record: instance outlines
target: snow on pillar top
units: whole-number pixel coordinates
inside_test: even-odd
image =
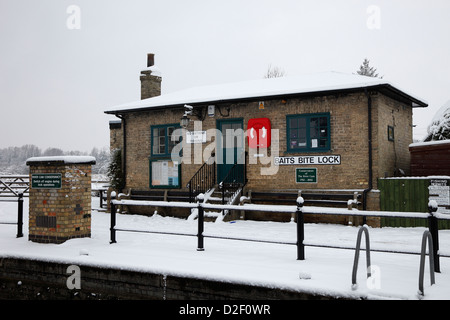
[[[49,165],[70,164],[90,164],[95,165],[96,161],[95,157],[89,156],[47,156],[45,157],[32,157],[26,160],[26,165],[34,165],[45,164]]]

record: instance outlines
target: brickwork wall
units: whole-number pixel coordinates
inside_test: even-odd
[[[450,140],[445,140],[441,141],[432,141],[422,145],[410,146],[411,157],[411,175],[416,176],[422,176],[443,175],[450,176]]]
[[[152,75],[151,76],[152,71],[141,71],[140,82],[141,80],[141,99],[145,99],[153,97],[158,96],[161,94],[161,86],[162,78],[158,76]]]
[[[6,258],[1,258],[0,263],[0,299],[7,300],[113,300],[121,299],[134,300],[142,299],[149,300],[214,300],[235,299],[246,300],[250,299],[263,300],[283,300],[292,299],[296,300],[313,299],[345,299],[345,297],[328,297],[324,295],[253,285],[168,275],[115,269],[106,269],[99,267],[80,265],[80,280],[81,289],[68,289],[66,283],[69,276],[67,270],[70,264],[65,264],[46,261]],[[166,311],[179,311],[169,309]]]
[[[121,124],[117,124],[111,125],[110,123],[110,150],[121,149],[123,148],[123,131],[122,126]]]
[[[413,142],[412,113],[412,108],[405,104],[380,94],[374,99],[377,106],[377,111],[375,115],[376,127],[373,149],[375,154],[374,169],[376,177],[390,177],[400,175],[399,168],[408,176],[410,172],[410,160],[409,145]],[[388,126],[394,127],[394,141],[389,141],[388,136]],[[378,183],[374,180],[375,189]]]
[[[265,100],[264,109],[260,109],[257,101],[222,105],[216,105],[215,116],[210,118],[206,115],[200,127],[194,128],[194,121],[188,126],[188,131],[216,129],[218,119],[241,119],[246,131],[249,118],[270,118],[272,130],[277,129],[279,134],[279,156],[341,155],[341,165],[321,165],[279,166],[275,174],[263,175],[264,168],[268,169],[272,163],[276,145],[274,131],[272,131],[272,146],[265,151],[268,156],[257,159],[248,154],[247,163],[251,160],[257,164],[247,164],[248,189],[258,190],[355,189],[362,190],[368,188],[368,148],[367,127],[368,117],[367,97],[363,92],[359,93],[303,98]],[[410,107],[378,93],[372,92],[373,144],[373,178],[375,189],[377,177],[392,176],[396,168],[401,168],[408,173],[409,161],[408,146],[412,138],[412,112]],[[180,108],[126,114],[127,128],[127,188],[131,188],[145,190],[149,189],[149,160],[151,143],[150,139],[151,135],[150,129],[152,125],[178,123],[184,111]],[[305,114],[315,113],[330,113],[331,150],[326,152],[312,153],[287,153],[286,136],[286,115]],[[208,131],[207,142],[202,144],[184,144],[184,147],[191,147],[191,164],[183,164],[181,171],[181,185],[184,190],[188,181],[200,167],[202,162],[198,163],[198,159],[206,161],[205,156],[199,158],[199,154],[208,155],[215,150],[216,144],[215,139]],[[295,169],[299,167],[317,167],[318,183],[295,183]],[[387,140],[387,125],[395,126],[395,143]],[[250,151],[246,141],[246,151]],[[193,115],[191,120],[198,120]]]
[[[51,243],[61,243],[72,238],[90,237],[91,233],[91,164],[73,164],[51,165],[39,164],[37,165],[30,165],[30,181],[32,181],[32,175],[39,173],[57,173],[61,174],[62,180],[60,189],[52,189],[30,188],[29,197],[29,240],[36,242]]]

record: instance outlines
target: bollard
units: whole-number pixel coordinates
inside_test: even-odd
[[[116,222],[116,206],[112,200],[110,203],[111,210],[110,229],[110,244],[115,243],[116,243],[116,232],[115,228]]]
[[[198,240],[198,244],[197,251],[204,251],[204,238],[203,234],[204,228],[204,210],[201,204],[202,201],[203,203],[204,195],[200,193],[197,197],[198,211],[198,236],[197,234]]]
[[[436,204],[435,204],[430,203],[428,207],[430,216],[429,214],[428,221],[429,231],[431,234],[433,247],[434,263],[434,271],[440,273],[439,251],[439,240],[438,231],[439,227],[438,226],[438,219],[434,214],[437,210],[438,208]]]
[[[17,238],[22,237],[23,237],[23,193],[19,193],[18,198],[18,213],[17,232]]]
[[[304,219],[302,209],[304,202],[304,200],[300,195],[297,199],[297,209],[295,215],[296,215],[297,223],[297,260],[305,260],[305,255],[304,242],[303,244],[304,238]]]

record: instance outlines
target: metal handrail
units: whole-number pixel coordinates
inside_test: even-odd
[[[17,222],[1,222],[0,220],[0,224],[17,224],[17,232],[16,237],[18,238],[23,237],[23,204],[24,200],[23,197],[23,193],[19,193],[18,196],[17,200],[11,200],[13,199],[7,200],[0,200],[1,201],[9,202],[13,202],[17,201],[18,205],[18,209]]]
[[[427,239],[428,241],[429,249],[429,259],[430,279],[431,285],[435,284],[435,279],[434,270],[435,272],[434,264],[434,260],[433,241],[431,233],[427,230],[425,230],[422,238],[421,255],[420,259],[419,278],[419,295],[424,297],[424,290],[423,286],[424,278],[425,260]]]
[[[365,251],[366,249],[366,260],[367,274],[367,278],[371,278],[371,270],[370,247],[369,232],[366,224],[359,229],[357,237],[357,241],[356,245],[354,261],[353,265],[352,278],[352,289],[356,291],[357,285],[357,272],[359,257],[360,248],[361,244],[361,240],[363,231],[365,235],[366,245]]]
[[[213,157],[210,157],[200,168],[193,176],[189,181],[186,186],[189,190],[189,201],[190,203],[194,202],[196,196],[201,193],[205,193],[211,189],[215,185],[216,163]]]
[[[28,175],[5,175],[0,177],[0,197],[8,197],[10,196],[17,197],[21,194],[28,194],[29,190],[29,184],[30,184]]]
[[[242,188],[246,185],[247,181],[246,164],[246,152],[243,152],[240,157],[238,161],[233,165],[227,173],[224,179],[219,183],[219,187],[222,191],[222,204],[225,204],[225,189],[231,189],[235,192]],[[240,172],[237,172],[238,165],[243,165],[242,170],[243,168],[243,182],[237,182],[237,176]],[[241,163],[241,159],[243,159],[243,163]]]

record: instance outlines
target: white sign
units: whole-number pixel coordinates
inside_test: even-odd
[[[186,140],[188,144],[199,143],[206,143],[206,131],[193,131],[191,132],[186,132]]]
[[[434,200],[438,204],[438,208],[437,212],[439,213],[450,214],[450,187],[447,180],[434,179],[430,181],[429,192],[429,200]]]
[[[303,156],[281,157],[274,157],[275,165],[341,165],[341,155],[328,155],[326,156]]]

